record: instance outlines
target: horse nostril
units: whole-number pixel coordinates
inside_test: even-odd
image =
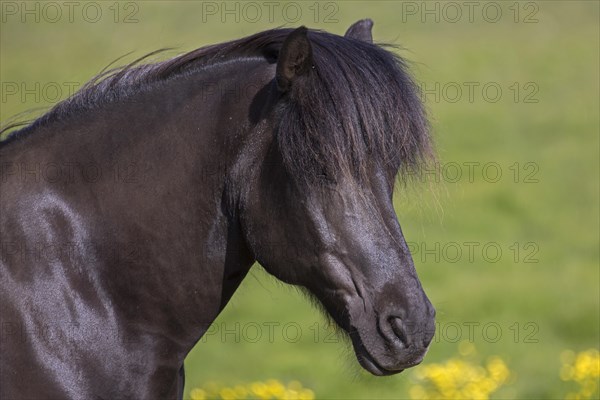
[[[396,317],[389,317],[388,321],[394,333],[407,348],[410,345],[408,336],[403,322],[400,318]]]

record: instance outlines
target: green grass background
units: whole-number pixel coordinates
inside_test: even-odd
[[[413,256],[424,287],[437,309],[440,329],[424,363],[443,361],[457,353],[457,340],[473,340],[481,357],[502,355],[513,373],[510,384],[497,391],[495,398],[562,398],[572,386],[559,380],[560,352],[565,349],[581,350],[599,345],[599,3],[595,1],[544,1],[519,4],[519,22],[514,21],[514,2],[498,2],[504,15],[497,23],[486,22],[481,13],[484,3],[478,3],[472,23],[465,14],[456,24],[444,20],[444,3],[439,3],[441,21],[406,15],[406,3],[390,1],[337,1],[336,22],[324,22],[324,14],[336,9],[324,3],[317,4],[322,14],[315,20],[312,2],[298,2],[304,14],[298,23],[287,23],[277,11],[273,23],[265,16],[255,23],[243,20],[222,22],[220,16],[202,19],[202,1],[150,1],[137,3],[136,24],[115,23],[109,7],[114,2],[99,2],[105,15],[98,23],[87,23],[76,11],[73,23],[64,18],[56,23],[25,21],[3,13],[0,34],[0,81],[47,87],[48,83],[85,82],[115,58],[134,50],[126,61],[157,48],[175,46],[182,51],[246,35],[271,27],[305,25],[341,34],[355,20],[369,16],[375,20],[374,36],[377,41],[403,45],[402,55],[411,60],[417,80],[429,88],[454,82],[462,86],[464,95],[453,103],[451,89],[438,101],[431,95],[426,96],[441,163],[461,164],[463,176],[456,184],[447,180],[399,190],[395,198],[396,211],[408,241],[421,244]],[[186,361],[187,389],[212,381],[228,385],[265,379],[298,380],[315,391],[318,398],[407,398],[412,372],[385,378],[373,378],[360,370],[346,342],[324,339],[329,331],[321,315],[297,291],[277,282],[256,265],[216,322],[219,332],[207,335],[194,349]],[[22,111],[51,105],[46,100],[3,93],[0,114],[2,122]],[[482,85],[494,81],[503,89],[502,98],[493,103],[483,99]],[[499,164],[503,175],[497,183],[488,182],[482,174],[482,165],[491,162]],[[486,261],[481,252],[485,243],[496,243],[504,252],[497,262]],[[536,103],[523,103],[528,81],[537,86]],[[447,247],[446,257],[422,252],[423,243],[430,249]],[[464,255],[454,263],[450,243],[459,243]],[[479,82],[471,103],[463,82]],[[466,162],[479,162],[472,180],[468,180]],[[525,263],[525,256],[537,247],[536,263]],[[471,260],[465,242],[479,242]],[[524,24],[523,20],[534,8],[537,22]],[[239,322],[239,340],[231,333],[221,336],[223,328],[233,331]],[[517,81],[521,92],[516,102],[510,86]],[[434,2],[413,2],[418,7],[436,7]],[[511,165],[518,163],[520,175],[517,183]],[[515,259],[511,244],[519,243],[520,255]],[[533,171],[536,182],[525,182],[525,176]],[[294,340],[297,326],[303,330],[299,341]],[[503,330],[497,341],[490,340],[496,336],[495,326]],[[277,323],[270,341],[268,326]],[[263,336],[254,341],[257,324]],[[133,10],[120,3],[121,13]],[[474,326],[472,338],[467,324]]]

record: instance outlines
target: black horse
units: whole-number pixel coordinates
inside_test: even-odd
[[[100,75],[39,119],[12,134],[0,146],[1,171],[0,340],[0,398],[173,398],[182,396],[184,358],[222,310],[255,261],[280,280],[306,289],[319,300],[329,315],[350,336],[359,364],[375,375],[394,374],[422,361],[434,332],[434,310],[420,283],[391,202],[396,178],[416,171],[432,154],[424,109],[403,60],[371,41],[371,20],[354,23],[344,37],[304,28],[270,30],[227,43],[205,47],[163,62],[145,64],[138,62]]]

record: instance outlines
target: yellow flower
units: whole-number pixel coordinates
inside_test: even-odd
[[[262,382],[253,382],[250,387],[253,394],[260,398],[264,398],[266,396],[267,392],[267,386]]]
[[[236,398],[239,399],[244,399],[248,396],[249,390],[245,387],[242,385],[236,385],[233,389],[235,393]]]
[[[506,382],[510,375],[510,371],[502,359],[498,357],[491,357],[484,367],[473,362],[468,357],[476,354],[476,350],[472,343],[464,342],[459,345],[459,353],[462,357],[452,358],[443,363],[436,363],[423,366],[414,372],[414,377],[418,384],[412,387],[409,392],[410,398],[415,400],[420,399],[463,399],[467,398],[480,399],[486,399]]]
[[[422,385],[413,385],[409,390],[409,395],[411,399],[416,400],[423,400],[427,399],[427,392]]]
[[[265,382],[256,381],[249,384],[243,385],[239,384],[232,387],[220,386],[213,382],[209,382],[201,388],[194,388],[190,393],[192,400],[197,400],[220,399],[220,400],[256,398],[260,399],[315,400],[315,395],[313,391],[305,387],[298,381],[290,381],[287,385],[275,379],[270,379]]]
[[[230,388],[224,387],[226,388],[222,388],[219,392],[220,398],[224,400],[234,400],[236,399],[236,395],[234,390]]]
[[[285,392],[285,386],[280,382],[276,380],[272,379],[267,381],[266,380],[267,389],[270,394],[274,397],[278,399],[282,397]]]
[[[313,400],[315,399],[315,395],[313,391],[309,389],[302,389],[299,393],[298,399],[301,400]]]
[[[560,378],[564,381],[574,381],[578,386],[578,392],[569,392],[566,396],[567,399],[588,399],[598,397],[599,392],[598,384],[598,380],[600,376],[600,354],[597,349],[590,349],[576,354],[570,350],[562,351],[560,358],[563,364],[560,370]]]
[[[193,389],[190,394],[192,400],[205,400],[206,398],[206,393],[204,390],[195,388],[197,389]]]

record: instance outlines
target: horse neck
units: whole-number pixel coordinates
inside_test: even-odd
[[[254,261],[244,242],[235,215],[228,207],[228,173],[238,162],[260,114],[256,95],[268,85],[273,73],[266,63],[255,60],[240,60],[169,80],[156,88],[43,127],[47,134],[31,135],[39,138],[38,150],[29,152],[30,158],[67,165],[93,166],[101,173],[92,179],[48,185],[39,189],[61,197],[71,210],[77,213],[85,228],[80,239],[92,244],[93,254],[81,254],[81,259],[91,258],[95,261],[88,271],[99,279],[101,296],[119,305],[120,319],[140,329],[161,333],[182,346],[180,351],[187,352],[224,307]]]

